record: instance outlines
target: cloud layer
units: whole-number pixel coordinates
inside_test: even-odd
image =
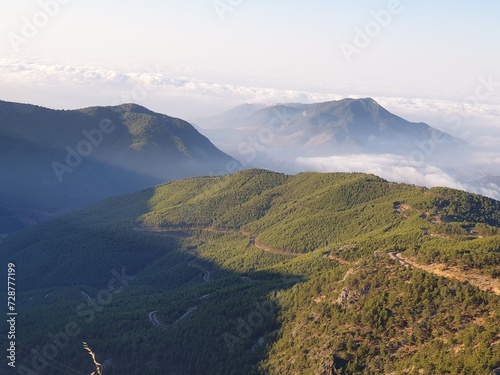
[[[172,67],[165,69],[155,66],[120,70],[97,66],[21,60],[17,59],[0,59],[0,82],[4,95],[1,99],[67,109],[98,105],[114,105],[127,102],[134,102],[169,115],[189,119],[200,116],[215,115],[242,103],[282,103],[299,102],[306,103],[336,100],[347,96],[354,97],[371,96],[390,111],[412,121],[420,121],[464,139],[481,150],[470,159],[456,162],[484,170],[484,174],[500,176],[500,87],[476,102],[469,98],[474,94],[474,86],[469,94],[451,96],[452,99],[417,98],[405,95],[404,90],[395,90],[393,96],[379,90],[380,95],[359,95],[370,90],[351,90],[358,95],[346,95],[349,89],[344,87],[330,93],[325,87],[292,90],[284,88],[272,88],[257,84],[221,83],[226,81],[215,76],[210,80],[183,75],[181,68]],[[390,180],[428,186],[443,186],[472,191],[500,199],[500,188],[493,184],[484,187],[474,186],[457,180],[446,168],[424,163],[416,164],[400,156],[389,154],[384,155],[366,155],[334,156],[326,158],[299,158],[295,161],[304,170],[331,171],[358,171],[376,174]]]
[[[424,163],[419,163],[411,162],[402,156],[390,154],[375,155],[361,154],[348,155],[325,157],[306,158],[302,157],[297,158],[297,163],[305,169],[320,172],[359,172],[370,173],[395,182],[409,183],[417,185],[430,187],[443,186],[477,193],[491,197],[500,200],[500,187],[492,184],[486,187],[475,186],[466,183],[460,182],[454,177],[439,167]]]
[[[0,59],[0,83],[7,86],[26,84],[66,92],[79,91],[80,104],[75,101],[73,107],[78,107],[86,104],[82,97],[92,98],[97,106],[102,101],[118,101],[131,97],[134,92],[136,101],[143,101],[145,106],[152,102],[180,96],[187,100],[216,103],[216,107],[221,111],[246,102],[257,103],[317,102],[340,99],[347,96],[354,97],[372,96],[382,105],[395,113],[414,121],[428,121],[430,125],[452,132],[455,136],[469,135],[479,128],[489,127],[498,132],[494,137],[500,137],[500,87],[476,102],[471,101],[470,96],[474,94],[474,87],[469,94],[455,95],[450,99],[416,98],[396,87],[392,92],[394,96],[387,89],[381,90],[365,87],[352,88],[342,87],[333,88],[317,87],[302,89],[271,88],[266,85],[257,85],[226,83],[228,79],[215,76],[210,80],[194,78],[195,74],[188,76],[181,74],[182,68],[174,67],[164,68],[153,66],[119,70],[90,65],[60,64],[49,61],[42,63],[16,59]],[[183,117],[191,118],[218,113],[190,113]],[[50,97],[43,97],[39,99],[50,102]],[[191,104],[192,112],[197,112],[197,108]],[[486,131],[481,136],[493,135]],[[52,107],[59,107],[58,101]],[[39,103],[46,106],[51,103]]]
[[[245,102],[263,102],[267,103],[284,102],[315,102],[341,99],[340,95],[314,93],[297,90],[278,89],[230,84],[180,76],[172,76],[157,67],[153,67],[147,71],[128,71],[122,72],[104,68],[43,64],[13,60],[0,60],[0,82],[4,85],[13,85],[28,84],[36,86],[42,85],[47,91],[58,89],[68,91],[87,90],[87,95],[95,101],[94,105],[112,102],[122,103],[128,101],[138,102],[146,106],[150,103],[171,98],[181,97],[186,101],[197,101],[202,104],[207,101],[217,103],[221,111]],[[174,115],[190,118],[208,114],[197,112],[197,107],[190,104],[190,113],[179,113]],[[50,98],[42,98],[47,102],[38,104],[57,107],[61,106],[58,102],[50,103]],[[75,102],[75,107],[82,106]],[[85,100],[83,105],[87,105]]]

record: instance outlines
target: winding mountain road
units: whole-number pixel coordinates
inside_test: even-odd
[[[197,309],[197,306],[192,306],[194,307],[191,307],[179,318],[171,325],[175,325],[179,322],[185,318]]]
[[[162,325],[157,316],[157,312],[159,311],[154,311],[149,313],[148,314],[148,318],[151,322],[152,323],[156,326],[160,328],[164,328],[163,323]]]
[[[203,279],[205,282],[209,282],[210,280],[210,271],[205,269],[201,266],[195,263],[196,261],[196,259],[194,259],[187,263],[187,265],[191,267],[199,270],[203,272]]]
[[[389,255],[389,257],[394,260],[399,262],[401,265],[406,266],[412,268],[413,266],[405,260],[401,259],[401,254],[396,252],[391,252],[387,254]]]
[[[181,231],[195,230],[199,230],[211,232],[226,233],[238,233],[243,235],[249,237],[250,245],[263,251],[275,254],[289,256],[300,256],[301,254],[282,249],[278,249],[272,248],[262,244],[256,243],[256,235],[242,230],[219,228],[196,226],[191,226],[187,227],[174,227],[168,228],[146,227],[137,227],[133,230],[146,233],[159,234],[166,234],[174,232],[174,236],[180,236]]]
[[[416,268],[428,273],[438,276],[456,280],[462,282],[467,282],[473,286],[483,291],[493,293],[500,296],[500,280],[475,272],[461,270],[459,267],[451,267],[443,263],[425,264],[420,264],[409,258],[405,257],[400,253],[394,252],[387,253],[390,258],[398,262],[405,267]]]
[[[148,318],[151,323],[155,326],[159,328],[166,328],[170,326],[174,326],[175,325],[195,311],[198,307],[194,306],[187,309],[186,312],[173,323],[169,325],[166,325],[162,324],[157,315],[158,311],[153,311],[148,313]]]
[[[81,296],[85,299],[87,300],[91,300],[91,297],[86,293],[82,291],[80,291]]]

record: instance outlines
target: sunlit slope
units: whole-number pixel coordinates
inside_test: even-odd
[[[48,332],[56,332],[69,321],[77,321],[82,332],[56,359],[84,373],[93,371],[80,341],[89,343],[101,364],[113,358],[104,374],[301,374],[332,373],[333,368],[347,374],[412,373],[442,373],[448,367],[453,374],[488,374],[498,363],[500,331],[499,298],[491,291],[427,271],[436,261],[454,271],[496,281],[500,260],[500,203],[484,197],[444,188],[431,189],[392,183],[372,175],[339,173],[329,174],[307,173],[291,176],[263,170],[248,170],[221,177],[199,177],[167,183],[138,193],[107,199],[99,204],[10,236],[0,242],[0,259],[18,265],[19,306],[23,311],[20,341],[29,346],[44,345]],[[124,281],[123,288],[106,305],[99,301],[118,271]],[[410,269],[388,255],[402,253],[405,259],[426,267]],[[244,332],[242,326],[251,317],[260,320]],[[270,312],[260,312],[269,302],[274,306]],[[52,367],[43,374],[63,374]]]

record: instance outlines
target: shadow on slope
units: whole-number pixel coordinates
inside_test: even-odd
[[[244,265],[237,272],[232,264],[239,263],[237,254],[231,253],[230,248],[241,249],[240,261],[245,264],[247,253],[256,258],[260,250],[247,246],[245,237],[221,238],[212,242],[179,236],[158,236],[134,231],[135,221],[150,210],[150,203],[155,191],[151,189],[134,195],[108,199],[98,205],[16,233],[0,243],[0,257],[3,265],[11,262],[16,265],[17,310],[22,317],[17,322],[17,367],[28,373],[33,370],[38,374],[79,374],[92,372],[92,364],[82,346],[84,340],[96,352],[98,361],[105,364],[105,374],[164,374],[257,373],[260,361],[265,357],[268,343],[274,341],[279,325],[277,318],[279,308],[273,296],[276,291],[287,288],[302,279],[295,275],[265,271],[266,267],[286,261],[287,257],[274,255],[268,257],[260,269]],[[5,269],[1,269],[2,277],[7,277]],[[220,248],[218,254],[214,255],[214,248]]]

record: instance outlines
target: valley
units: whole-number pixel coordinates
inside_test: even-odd
[[[199,175],[215,175],[238,169],[239,162],[219,150],[190,124],[180,119],[156,113],[136,104],[126,104],[110,107],[94,107],[75,110],[55,110],[32,105],[0,101],[0,146],[2,153],[0,160],[0,172],[3,177],[0,187],[0,234],[9,233],[93,204],[108,197],[131,193],[168,181]]]
[[[500,375],[500,54],[499,1],[374,1],[103,1],[38,0],[1,2],[0,111],[0,280],[4,316],[0,325],[1,375]]]
[[[23,311],[21,342],[33,346],[68,322],[75,322],[82,332],[59,353],[56,361],[91,372],[81,352],[81,341],[88,342],[101,362],[113,358],[105,370],[106,374],[182,374],[243,373],[247,374],[360,373],[421,373],[488,374],[498,366],[500,334],[500,298],[469,278],[467,283],[457,275],[496,282],[500,247],[500,205],[493,199],[445,188],[426,188],[389,182],[373,175],[350,173],[288,175],[256,169],[218,177],[199,177],[171,182],[133,194],[109,199],[91,207],[8,236],[0,245],[0,257],[14,261],[24,273],[19,275],[19,303]],[[108,293],[109,277],[119,274],[127,275],[118,293]],[[57,363],[45,357],[48,363],[42,373],[59,374]],[[19,358],[26,369],[34,368],[30,356]],[[450,271],[468,270],[461,274],[446,274]],[[412,265],[403,268],[399,260]]]

